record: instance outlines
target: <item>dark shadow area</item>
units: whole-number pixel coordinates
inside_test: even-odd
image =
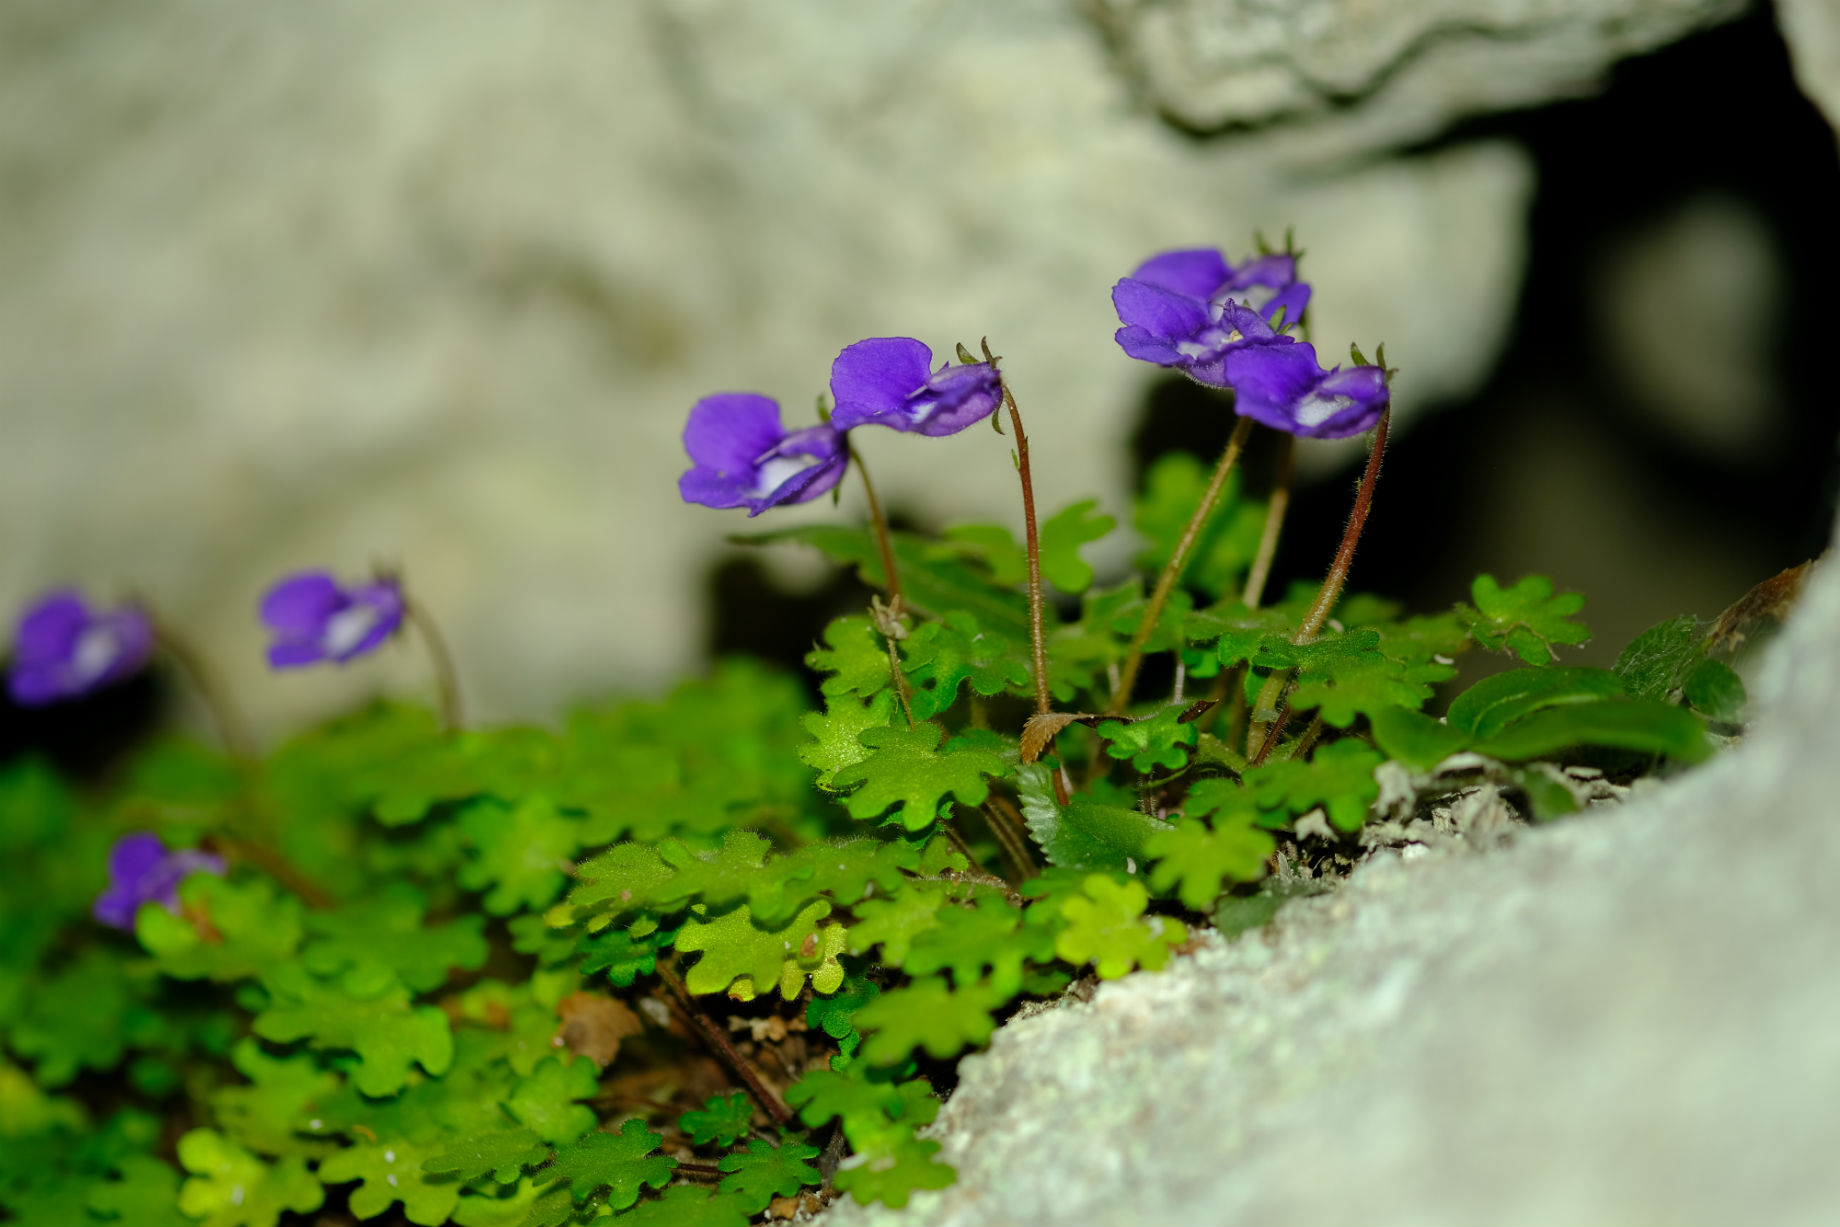
[[[37,708],[20,708],[0,689],[0,765],[26,755],[42,755],[69,778],[97,781],[157,729],[171,693],[162,676],[153,670],[145,672],[81,700]]]

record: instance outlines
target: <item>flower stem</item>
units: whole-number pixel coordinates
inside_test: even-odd
[[[727,1065],[745,1085],[756,1102],[783,1128],[792,1125],[794,1116],[783,1100],[768,1087],[759,1071],[738,1050],[708,1015],[699,1008],[684,983],[666,963],[659,961],[656,967],[657,973],[673,994],[681,1011],[699,1033],[714,1054]]]
[[[256,761],[253,739],[241,714],[203,659],[186,641],[158,619],[154,619],[155,641],[187,676],[210,714],[225,752],[242,769],[246,769]]]
[[[1294,644],[1311,643],[1326,621],[1341,593],[1359,540],[1370,511],[1389,431],[1390,407],[1381,413],[1375,429],[1370,451],[1341,544],[1315,600],[1292,637]],[[1257,766],[1264,762],[1281,737],[1289,714],[1288,705],[1283,705],[1270,724],[1250,765]],[[1288,672],[1277,672],[1267,681],[1256,702],[1254,716],[1276,702],[1288,679]]]
[[[428,609],[404,592],[404,613],[420,635],[430,658],[437,685],[442,722],[445,732],[457,732],[463,725],[463,710],[456,666],[445,641]]]
[[[1043,600],[1037,518],[1032,483],[1028,441],[1014,397],[1005,381],[1002,385],[1002,393],[1015,435],[1017,468],[1020,480],[1024,512],[1033,667],[1037,714],[1046,714],[1052,709],[1043,621]]]
[[[1242,594],[1243,603],[1254,610],[1259,606],[1274,558],[1290,498],[1294,466],[1296,437],[1288,432],[1277,432],[1279,436],[1277,464],[1259,545]]]
[[[898,613],[904,603],[888,524],[871,478],[859,451],[845,439],[850,458],[859,472],[868,503],[872,530],[875,537],[883,566],[886,587],[892,604]]]
[[[1251,418],[1240,417],[1200,501],[1177,542],[1175,550],[1159,577],[1114,688],[1107,714],[1123,714],[1141,665],[1143,651],[1154,631],[1171,594],[1242,450],[1253,423]]]
[[[992,831],[997,838],[1020,881],[1025,881],[1037,875],[1039,870],[1027,849],[1028,838],[1025,824],[1006,799],[993,794],[986,801],[984,811]]]

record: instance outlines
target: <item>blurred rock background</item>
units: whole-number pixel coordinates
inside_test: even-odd
[[[938,352],[988,334],[1024,400],[1044,503],[1096,494],[1119,509],[1141,464],[1169,445],[1212,451],[1227,428],[1218,405],[1121,357],[1108,287],[1152,250],[1298,230],[1318,292],[1312,323],[1324,354],[1386,340],[1403,422],[1356,581],[1433,607],[1460,598],[1471,573],[1542,568],[1591,595],[1600,657],[1650,621],[1688,609],[1709,615],[1756,580],[1821,548],[1830,511],[1834,409],[1814,362],[1833,321],[1835,142],[1796,84],[1774,15],[1727,0],[1298,0],[741,3],[737,0],[274,6],[16,0],[0,9],[0,610],[56,583],[145,596],[207,649],[269,734],[378,690],[426,687],[421,661],[407,648],[347,669],[269,678],[252,610],[263,587],[288,569],[398,564],[447,626],[476,716],[541,716],[577,694],[660,686],[719,646],[799,648],[824,602],[847,599],[809,559],[735,563],[723,539],[745,520],[676,502],[683,414],[704,392],[756,388],[805,416],[839,347],[864,335],[917,334]],[[1007,445],[976,431],[944,442],[871,434],[860,441],[896,514],[921,524],[1018,516]],[[1344,449],[1317,448],[1280,571],[1315,574],[1345,515]],[[1834,17],[1816,0],[1784,9],[1805,89],[1833,88]],[[150,683],[74,718],[135,726],[160,700]],[[0,752],[77,727],[0,712]],[[836,515],[823,503],[774,521]]]

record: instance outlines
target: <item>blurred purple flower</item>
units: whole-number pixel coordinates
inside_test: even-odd
[[[828,423],[788,432],[781,427],[779,404],[770,398],[753,393],[722,393],[703,398],[692,408],[682,439],[694,466],[679,478],[680,495],[685,501],[720,509],[747,506],[751,518],[772,507],[815,499],[838,485],[849,459],[840,431]]]
[[[66,590],[48,594],[26,610],[19,623],[7,688],[13,701],[23,707],[36,707],[82,697],[125,678],[141,669],[152,654],[155,639],[151,621],[145,612],[131,605],[105,612],[91,611],[78,593]]]
[[[1239,345],[1290,341],[1273,331],[1271,324],[1281,310],[1293,322],[1309,303],[1311,287],[1297,280],[1294,256],[1277,254],[1256,257],[1234,270],[1216,248],[1164,252],[1145,262],[1113,288],[1113,303],[1124,326],[1115,333],[1118,344],[1133,358],[1180,369],[1200,383],[1226,387],[1222,361],[1227,352]]]
[[[1362,433],[1372,428],[1390,400],[1386,373],[1379,365],[1322,370],[1310,343],[1284,345],[1269,343],[1239,347],[1227,353],[1224,360],[1226,383],[1235,390],[1235,412],[1273,428],[1306,438],[1338,438]]]
[[[263,598],[259,611],[261,620],[275,635],[266,655],[273,668],[300,667],[327,660],[341,663],[376,649],[400,627],[406,610],[399,582],[387,577],[343,589],[325,572],[305,572],[280,580]]]
[[[176,913],[178,909],[177,889],[182,881],[194,872],[206,872],[222,876],[226,867],[220,856],[195,849],[167,850],[159,837],[151,832],[135,832],[120,837],[112,847],[108,858],[109,886],[93,905],[93,917],[104,925],[132,932],[139,907],[152,901]]]
[[[931,369],[932,350],[916,338],[869,338],[846,347],[833,362],[831,389],[836,405],[831,424],[841,431],[867,424],[879,424],[901,431],[937,437],[954,434],[987,417],[1002,400],[1002,381],[991,363],[945,364],[936,372]]]

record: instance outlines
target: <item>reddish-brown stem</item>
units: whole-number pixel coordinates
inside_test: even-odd
[[[861,478],[869,508],[871,525],[883,566],[886,589],[897,612],[903,603],[901,588],[888,524],[871,478],[859,452],[846,441],[851,461],[855,464]]]
[[[425,607],[404,593],[404,610],[407,618],[419,634],[428,653],[436,681],[443,729],[450,733],[459,731],[463,725],[463,709],[456,665],[436,622]]]
[[[1026,829],[1019,817],[1005,808],[1007,801],[993,795],[987,800],[983,809],[992,833],[998,841],[1019,883],[1037,875],[1038,869],[1027,849]]]
[[[661,979],[673,994],[681,1011],[717,1057],[721,1060],[740,1078],[757,1104],[782,1127],[790,1126],[795,1116],[776,1093],[770,1090],[757,1070],[734,1046],[725,1034],[696,1004],[684,983],[670,967],[660,960],[656,969]]]
[[[1339,548],[1314,602],[1292,637],[1293,643],[1302,644],[1312,641],[1328,618],[1345,584],[1355,551],[1369,514],[1388,436],[1391,407],[1382,412],[1375,429],[1368,459],[1356,493],[1354,505]],[[1268,728],[1251,765],[1262,764],[1281,737],[1289,715],[1288,704],[1284,704]],[[1289,676],[1281,672],[1272,674],[1261,693],[1256,708],[1262,710],[1279,695]]]
[[[204,661],[187,642],[162,623],[154,621],[156,643],[187,676],[211,716],[224,750],[241,770],[248,770],[256,758],[253,739],[241,714]]]
[[[1180,577],[1233,468],[1238,459],[1253,423],[1251,418],[1240,417],[1198,505],[1183,531],[1149,598],[1144,615],[1120,672],[1108,709],[1109,714],[1121,714],[1124,710],[1140,669],[1144,650]]]
[[[895,637],[884,635],[891,671],[891,680],[906,719],[907,726],[911,729],[917,727],[911,704],[908,685],[900,666]]]
[[[1043,620],[1043,599],[1037,519],[1031,473],[1028,441],[1016,403],[1008,386],[1005,382],[1002,387],[1003,398],[1015,434],[1017,467],[1021,486],[1024,514],[1033,663],[1037,714],[1047,714],[1052,706],[1049,682]]]
[[[1279,451],[1259,546],[1243,590],[1242,602],[1255,610],[1260,604],[1273,561],[1290,499],[1294,465],[1296,437],[1288,432],[1277,432]]]

